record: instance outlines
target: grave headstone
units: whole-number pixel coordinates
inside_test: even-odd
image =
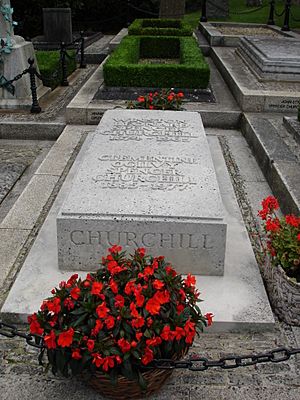
[[[71,8],[43,8],[43,19],[44,39],[46,42],[53,43],[61,42],[70,43],[72,42],[72,27]]]
[[[110,110],[105,113],[92,138],[90,146],[86,152],[71,190],[62,207],[57,218],[58,261],[60,269],[71,270],[96,270],[101,257],[112,244],[121,244],[127,252],[139,247],[145,247],[151,255],[165,255],[180,272],[210,275],[223,275],[226,237],[226,224],[223,218],[223,207],[210,151],[200,115],[195,112],[184,112],[137,110]]]
[[[207,1],[207,16],[209,20],[216,18],[224,18],[228,17],[229,13],[229,0],[214,0],[213,2]]]
[[[160,0],[159,17],[160,18],[176,18],[180,19],[183,18],[185,11],[185,0]]]
[[[32,43],[25,41],[22,37],[14,35],[12,19],[12,9],[9,0],[0,0],[1,11],[0,14],[0,38],[4,47],[2,48],[7,50],[0,53],[0,80],[2,84],[6,81],[12,79],[29,67],[28,61],[29,57],[35,59],[35,65],[37,66],[34,49]],[[31,106],[32,101],[31,97],[30,82],[28,75],[12,83],[16,89],[14,94],[4,87],[0,87],[0,108],[17,108],[25,106]],[[48,88],[44,88],[41,81],[36,79],[38,97],[40,97],[48,91]]]

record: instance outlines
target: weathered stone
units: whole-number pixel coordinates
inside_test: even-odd
[[[69,43],[73,41],[72,34],[72,29],[71,8],[43,8],[43,17],[44,37],[46,42],[58,42],[58,43],[62,42]]]
[[[190,272],[211,275],[223,275],[226,232],[226,225],[223,220],[223,210],[217,181],[201,119],[198,113],[159,111],[113,110],[106,112],[93,136],[92,142],[85,156],[71,191],[57,219],[59,263],[61,269],[75,269],[88,270],[95,269],[102,254],[114,243],[119,243],[127,250],[132,251],[137,247],[145,247],[154,255],[165,255],[182,274]]]
[[[263,80],[292,81],[300,81],[300,41],[292,38],[265,38],[246,37],[241,38],[241,42],[237,52],[246,62],[255,73]]]
[[[159,18],[183,18],[185,11],[185,0],[160,0]]]
[[[228,17],[229,13],[229,1],[227,0],[214,0],[214,2],[207,1],[207,17],[210,18],[224,18]]]

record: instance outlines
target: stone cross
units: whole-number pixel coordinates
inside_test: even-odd
[[[185,11],[185,0],[160,0],[160,4],[159,15],[160,18],[176,18],[180,19],[183,18]]]
[[[0,16],[0,38],[5,39],[6,39],[8,35],[11,36],[13,35],[12,20],[12,14],[10,0],[0,0],[0,11],[1,9]]]

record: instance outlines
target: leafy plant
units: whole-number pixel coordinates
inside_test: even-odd
[[[300,283],[300,218],[292,214],[286,216],[282,218],[278,218],[275,211],[279,209],[279,205],[277,200],[274,196],[269,196],[262,201],[262,210],[259,211],[259,216],[264,221],[264,227],[267,237],[266,247],[273,265],[280,265],[285,271],[288,276],[294,278]]]
[[[40,310],[29,317],[30,332],[44,336],[44,342],[47,349],[48,359],[54,373],[59,372],[65,376],[78,374],[85,370],[94,371],[98,370],[109,376],[113,383],[118,375],[122,375],[131,380],[136,380],[142,385],[140,372],[156,358],[168,358],[181,353],[193,343],[196,333],[200,333],[205,325],[210,325],[212,321],[212,313],[207,313],[204,317],[197,305],[199,294],[195,287],[196,279],[189,274],[185,279],[174,270],[165,260],[163,256],[157,257],[146,256],[143,248],[137,249],[133,255],[127,258],[121,247],[115,245],[109,249],[109,253],[102,261],[102,267],[95,273],[87,274],[86,279],[80,279],[76,273],[67,281],[60,282],[59,287],[52,290],[52,296],[42,302]]]

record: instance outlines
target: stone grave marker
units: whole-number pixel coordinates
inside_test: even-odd
[[[101,257],[112,244],[121,244],[126,251],[132,251],[138,247],[145,247],[149,253],[155,256],[163,255],[175,265],[179,272],[209,275],[223,275],[226,237],[226,224],[223,218],[223,208],[212,160],[200,115],[195,112],[184,112],[137,110],[111,110],[106,112],[92,137],[91,143],[85,154],[71,189],[57,217],[58,262],[61,270],[96,270]]]
[[[2,84],[6,81],[12,79],[29,67],[28,58],[32,58],[35,59],[35,65],[37,65],[33,46],[31,42],[27,42],[20,36],[14,35],[12,16],[12,10],[10,0],[0,0],[1,11],[0,14],[0,40],[6,51],[1,52],[0,57],[0,81]],[[13,83],[15,90],[14,94],[4,87],[0,87],[0,108],[17,108],[25,106],[30,106],[32,102],[29,76],[27,75]],[[36,79],[38,97],[40,97],[50,89],[43,87],[41,80]]]
[[[185,13],[185,0],[160,0],[159,17],[160,18],[175,18],[182,19]]]
[[[251,36],[242,38],[237,53],[247,64],[252,70],[261,80],[282,81],[300,81],[300,41],[293,38],[285,38],[249,37]]]
[[[227,0],[214,0],[213,2],[207,1],[207,16],[209,19],[220,18],[224,18],[228,17],[229,13],[229,1]]]
[[[61,43],[59,42],[71,43],[73,39],[72,36],[72,27],[71,8],[43,8],[43,17],[44,39],[45,41],[51,43]]]

